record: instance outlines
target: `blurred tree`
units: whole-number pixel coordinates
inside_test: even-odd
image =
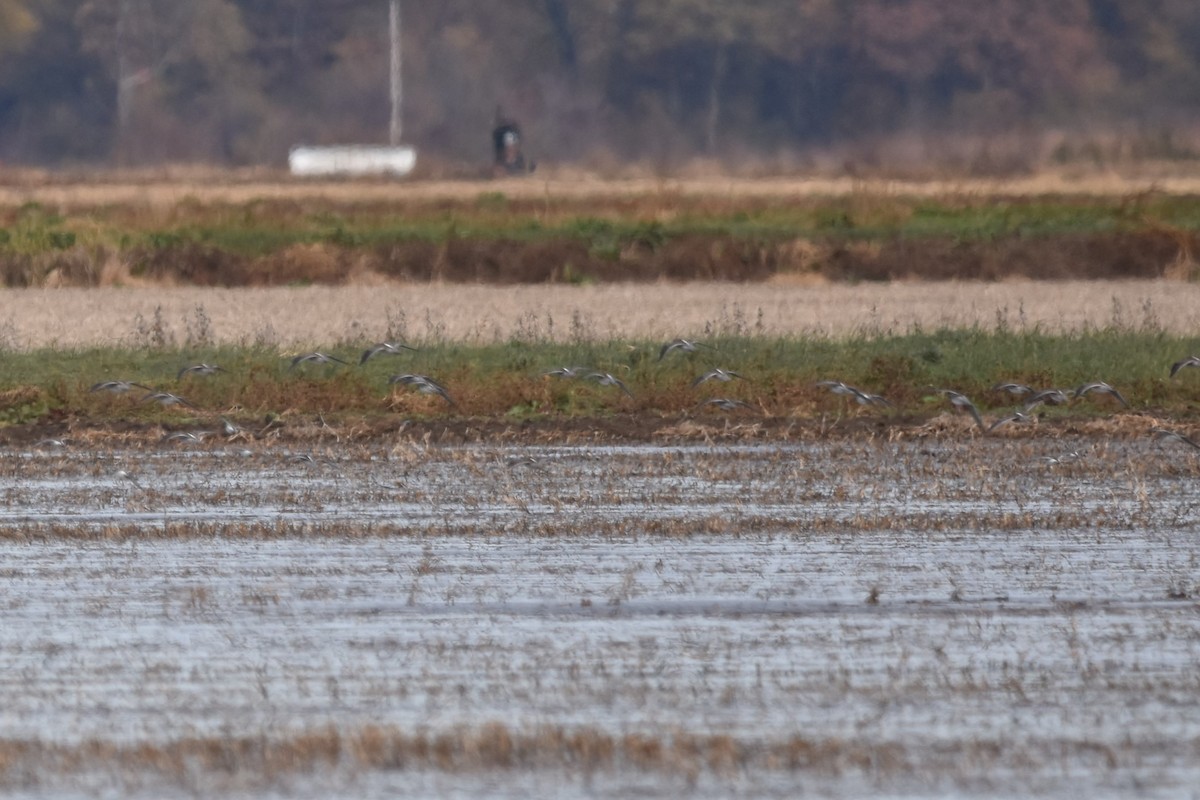
[[[226,0],[192,0],[184,4],[170,0],[86,0],[75,16],[83,51],[96,56],[106,67],[114,98],[114,150],[119,163],[133,164],[165,159],[214,158],[236,160],[239,128],[253,125],[257,75],[245,57],[250,43],[236,7]]]

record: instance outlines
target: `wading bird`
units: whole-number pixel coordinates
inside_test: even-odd
[[[174,443],[176,442],[190,444],[197,444],[202,442],[205,434],[202,432],[174,432],[163,437],[162,441],[165,443],[169,442]]]
[[[694,388],[710,380],[714,380],[722,382],[729,382],[736,378],[744,380],[744,376],[731,370],[727,370],[720,368],[715,368],[696,378],[691,385]]]
[[[201,363],[187,366],[186,366],[179,371],[177,375],[177,380],[181,380],[186,375],[191,374],[203,376],[211,375],[217,372],[226,372],[223,368],[214,364]]]
[[[1090,393],[1108,394],[1112,396],[1122,404],[1126,408],[1131,407],[1124,397],[1114,388],[1105,382],[1093,382],[1083,384],[1074,390],[1073,395],[1077,399],[1085,396]]]
[[[1029,423],[1036,422],[1036,418],[1021,411],[1017,411],[1010,415],[996,420],[985,430],[989,433],[1005,425],[1012,423]]]
[[[1179,432],[1163,428],[1155,428],[1150,431],[1151,434],[1160,439],[1171,439],[1182,443],[1188,445],[1196,450],[1200,450],[1200,445],[1190,438]]]
[[[415,389],[424,394],[435,394],[441,397],[452,406],[457,406],[456,402],[451,398],[446,389],[428,376],[413,374],[392,375],[388,380],[388,384],[401,384]]]
[[[709,345],[696,341],[680,338],[678,338],[662,346],[658,360],[661,361],[670,353],[676,350],[683,352],[692,353],[697,352],[698,348],[715,349]]]
[[[144,403],[151,402],[156,402],[165,407],[176,405],[182,405],[197,411],[201,411],[198,407],[180,396],[167,392],[152,392],[142,397],[140,402]]]
[[[294,369],[300,364],[305,363],[322,364],[326,364],[334,362],[345,365],[349,363],[339,358],[319,352],[312,352],[299,355],[293,358],[290,365],[289,370]]]
[[[582,378],[590,369],[586,367],[570,366],[561,367],[545,371],[540,374],[544,377],[546,376],[566,379]]]
[[[710,405],[724,411],[735,411],[739,409],[750,409],[754,408],[750,404],[740,400],[725,398],[711,398],[704,401],[699,405]]]
[[[937,393],[946,397],[950,402],[953,408],[970,414],[981,430],[986,430],[980,413],[975,405],[968,397],[961,393],[950,389],[936,389]]]
[[[817,382],[816,386],[828,389],[832,394],[851,397],[861,405],[880,405],[895,408],[893,404],[881,395],[873,394],[864,391],[840,381],[827,380]]]
[[[1032,394],[1035,391],[1030,387],[1026,385],[1013,382],[1001,382],[992,386],[990,392],[1003,392],[1016,397],[1021,397]]]
[[[1200,356],[1193,355],[1176,362],[1171,365],[1170,370],[1169,377],[1175,377],[1178,372],[1187,367],[1195,367],[1200,368]]]
[[[116,380],[98,382],[90,387],[89,392],[106,391],[114,393],[125,393],[131,391],[134,387],[148,391],[152,391],[150,387],[132,381]]]
[[[631,398],[635,397],[626,384],[621,380],[610,373],[604,372],[592,372],[586,376],[587,379],[596,381],[601,386],[612,386],[618,388]]]
[[[365,350],[362,355],[359,364],[364,364],[371,358],[377,355],[383,354],[388,355],[400,355],[406,350],[416,352],[417,348],[398,342],[381,342]]]
[[[1027,400],[1022,410],[1027,413],[1041,405],[1059,406],[1068,404],[1070,399],[1069,395],[1065,391],[1058,389],[1046,389],[1035,393]]]

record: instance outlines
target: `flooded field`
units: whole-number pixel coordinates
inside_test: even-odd
[[[1169,440],[1065,438],[1013,440],[841,440],[781,445],[437,447],[408,442],[352,446],[333,442],[302,452],[266,442],[91,449],[55,443],[0,454],[0,791],[12,796],[423,796],[560,797],[891,796],[1196,797],[1200,768],[1200,457]]]

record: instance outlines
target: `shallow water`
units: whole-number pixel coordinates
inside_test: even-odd
[[[1184,796],[1200,783],[1200,550],[1196,467],[1172,450],[1138,440],[1099,446],[1091,442],[821,444],[780,447],[418,448],[329,450],[311,464],[272,450],[0,453],[5,484],[0,526],[0,729],[5,740],[81,749],[90,741],[125,746],[249,735],[279,741],[313,730],[359,731],[372,724],[437,735],[501,722],[514,736],[551,727],[623,737],[728,736],[745,756],[739,767],[617,760],[586,770],[545,751],[504,769],[418,764],[382,770],[344,758],[332,766],[257,770],[252,765],[171,771],[138,763],[24,757],[0,767],[0,786],[13,791],[145,794],[524,796],[823,795]],[[797,739],[860,754],[787,767],[760,756]],[[1083,457],[1060,465],[1041,460],[1077,450]],[[536,464],[508,464],[514,455],[535,455]]]

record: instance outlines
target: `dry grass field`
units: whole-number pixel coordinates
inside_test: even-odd
[[[394,337],[478,344],[511,341],[599,341],[713,335],[780,337],[801,336],[898,335],[918,329],[971,328],[1067,333],[1107,328],[1130,329],[1152,328],[1186,336],[1200,329],[1200,284],[1159,281],[1068,282],[807,284],[781,281],[760,284],[611,284],[588,286],[494,286],[431,284],[229,289],[176,288],[0,289],[0,345],[11,350],[137,345],[157,316],[168,342],[184,344],[200,313],[207,318],[209,341],[218,344],[257,344],[287,350]]]

